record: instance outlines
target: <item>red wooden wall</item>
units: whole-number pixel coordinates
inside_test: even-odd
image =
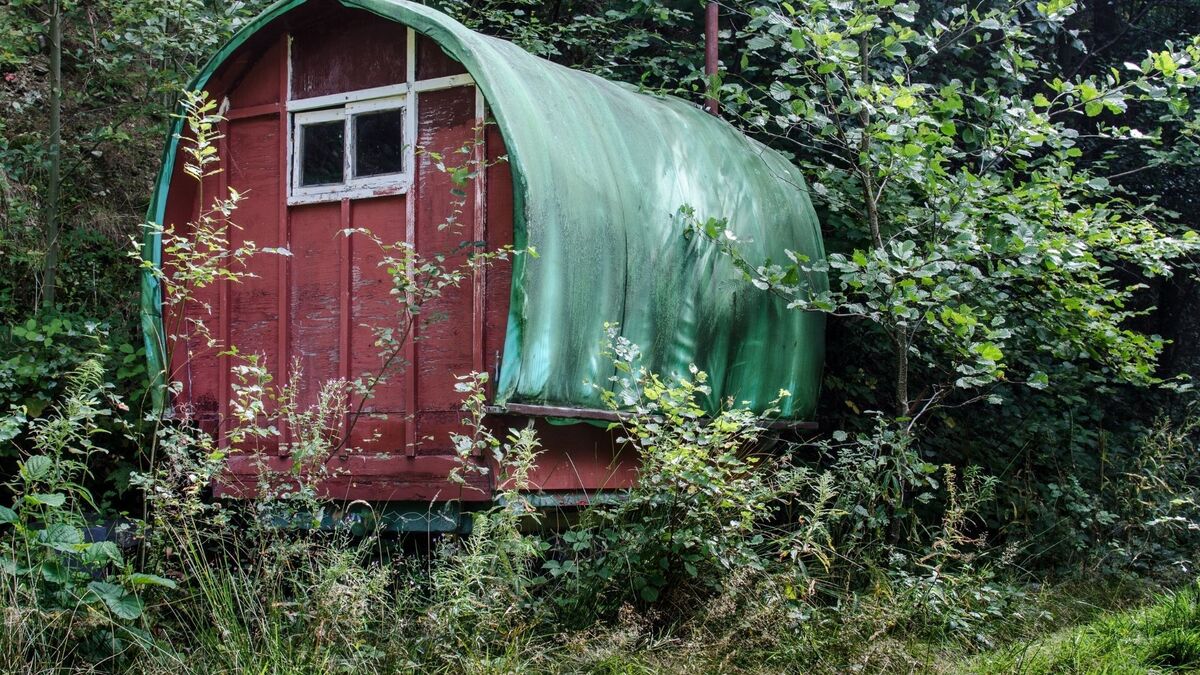
[[[379,371],[381,360],[372,327],[397,324],[397,307],[379,247],[362,235],[344,236],[347,228],[366,228],[385,242],[410,241],[422,255],[449,254],[449,264],[465,261],[464,241],[486,241],[489,250],[512,243],[512,181],[508,165],[495,161],[457,201],[450,178],[426,153],[440,153],[450,165],[469,160],[456,149],[472,145],[481,124],[474,85],[417,93],[416,153],[412,184],[407,193],[288,206],[287,195],[288,89],[294,99],[404,83],[409,65],[406,27],[331,3],[312,3],[259,33],[224,64],[208,87],[215,100],[228,99],[220,151],[222,171],[199,185],[181,174],[182,156],[177,160],[166,212],[167,223],[180,227],[231,187],[246,195],[227,228],[233,247],[252,240],[258,248],[286,248],[292,255],[255,254],[245,269],[254,275],[236,283],[222,282],[198,291],[181,315],[168,317],[168,332],[182,335],[171,344],[173,377],[184,385],[175,401],[227,446],[237,374],[232,369],[245,357],[266,365],[276,386],[295,381],[301,406],[315,405],[324,383]],[[455,377],[476,370],[495,374],[502,355],[511,276],[507,262],[476,275],[422,310],[423,319],[403,349],[407,367],[379,387],[358,416],[341,420],[350,442],[327,459],[333,476],[323,485],[331,496],[348,499],[481,501],[491,498],[493,475],[474,476],[466,489],[445,478],[455,463],[449,433],[460,430],[461,395],[454,390]],[[546,450],[532,479],[542,490],[571,492],[626,487],[632,482],[636,461],[615,448],[612,434],[588,425],[552,426],[536,420]],[[249,440],[236,447],[224,492],[243,493],[254,484],[262,463],[284,470],[291,430],[284,427],[279,435]],[[465,69],[420,35],[414,48],[417,81],[465,73]],[[474,158],[494,160],[504,155],[503,139],[492,124]],[[506,416],[490,420],[498,431],[528,421]],[[199,322],[218,343],[207,347]],[[220,345],[235,345],[240,356],[226,355]]]

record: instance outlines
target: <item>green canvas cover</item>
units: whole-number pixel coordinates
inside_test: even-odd
[[[814,413],[823,362],[824,316],[786,309],[784,302],[748,284],[711,244],[684,237],[680,207],[690,206],[698,219],[725,218],[750,260],[779,259],[788,248],[820,261],[825,259],[819,226],[799,170],[782,156],[684,100],[649,94],[533,56],[510,42],[476,33],[437,10],[401,0],[341,0],[344,6],[359,8],[406,25],[429,37],[465,66],[483,92],[505,142],[514,182],[514,239],[517,249],[533,246],[540,257],[518,256],[514,263],[510,310],[495,402],[603,408],[595,385],[608,385],[614,366],[600,354],[605,322],[619,323],[622,335],[641,347],[644,366],[665,376],[687,373],[691,363],[710,374],[712,410],[729,398],[761,411],[785,389],[792,394],[782,401],[782,419],[807,419]],[[142,283],[142,308],[151,372],[162,372],[164,366],[160,288],[153,272],[145,272]],[[284,0],[273,5],[240,32],[208,62],[191,86],[202,90],[212,73],[249,37],[305,0]],[[161,224],[181,121],[174,124],[148,218]],[[158,266],[161,256],[159,238],[152,233],[145,240],[145,257]],[[817,291],[827,287],[824,274],[808,280]]]

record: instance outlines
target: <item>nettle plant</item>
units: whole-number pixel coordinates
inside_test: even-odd
[[[862,340],[887,367],[890,393],[878,397],[908,429],[929,410],[981,400],[1001,403],[1001,383],[1040,388],[1063,385],[1084,388],[1110,382],[1163,384],[1154,371],[1163,340],[1130,328],[1130,320],[1148,311],[1137,299],[1141,279],[1172,274],[1178,258],[1200,244],[1194,232],[1176,233],[1168,215],[1136,201],[1120,188],[1102,160],[1088,160],[1084,143],[1104,143],[1144,150],[1148,162],[1166,161],[1157,148],[1165,126],[1178,123],[1188,109],[1187,97],[1200,81],[1192,65],[1200,54],[1200,41],[1149,54],[1142,62],[1092,77],[1068,76],[1033,47],[1067,32],[1064,23],[1075,8],[1065,0],[1028,4],[921,6],[889,0],[847,3],[814,1],[768,7],[746,3],[734,8],[742,14],[740,71],[720,84],[729,115],[777,148],[792,151],[807,175],[834,248],[825,264],[782,250],[778,260],[747,260],[721,221],[694,222],[692,230],[716,242],[755,285],[784,297],[795,311],[821,311],[868,326]],[[828,293],[813,293],[802,281],[813,270],[827,270],[832,280]],[[1160,111],[1155,128],[1130,127],[1133,108]]]

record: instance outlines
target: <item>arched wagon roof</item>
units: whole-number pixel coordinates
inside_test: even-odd
[[[784,157],[681,99],[650,95],[531,55],[510,42],[476,33],[435,9],[399,0],[340,0],[344,4],[406,25],[430,38],[466,67],[484,94],[504,138],[514,181],[514,241],[517,248],[533,246],[540,256],[515,259],[505,348],[497,388],[497,402],[602,408],[596,385],[607,385],[614,368],[599,352],[605,322],[619,323],[622,335],[641,347],[645,367],[662,374],[686,373],[691,363],[710,374],[713,406],[729,397],[762,410],[784,389],[793,394],[783,401],[782,418],[806,419],[815,408],[823,359],[823,316],[787,310],[783,302],[749,286],[711,245],[684,238],[679,208],[690,206],[698,218],[726,218],[750,259],[778,258],[789,248],[820,261],[824,256],[819,227],[800,172]],[[161,292],[153,272],[144,273],[142,285],[143,324],[153,373],[163,371]],[[208,62],[191,86],[202,89],[217,68],[251,36],[306,0],[281,0],[257,17]],[[181,120],[175,123],[148,218],[162,224]],[[160,264],[160,240],[151,233],[145,241],[146,258]],[[823,274],[809,280],[818,290],[827,287]]]

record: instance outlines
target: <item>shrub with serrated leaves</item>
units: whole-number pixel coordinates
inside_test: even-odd
[[[601,392],[612,409],[623,411],[618,442],[641,457],[640,480],[616,505],[588,508],[578,524],[563,534],[563,555],[544,564],[551,586],[550,597],[577,621],[611,616],[626,602],[645,607],[699,595],[718,593],[734,572],[764,568],[763,554],[768,545],[761,528],[772,520],[797,487],[809,477],[807,471],[790,466],[764,450],[766,419],[732,403],[711,418],[702,407],[710,391],[705,373],[693,367],[690,373],[661,377],[639,365],[640,350],[609,325],[607,356],[612,358],[618,373]]]

